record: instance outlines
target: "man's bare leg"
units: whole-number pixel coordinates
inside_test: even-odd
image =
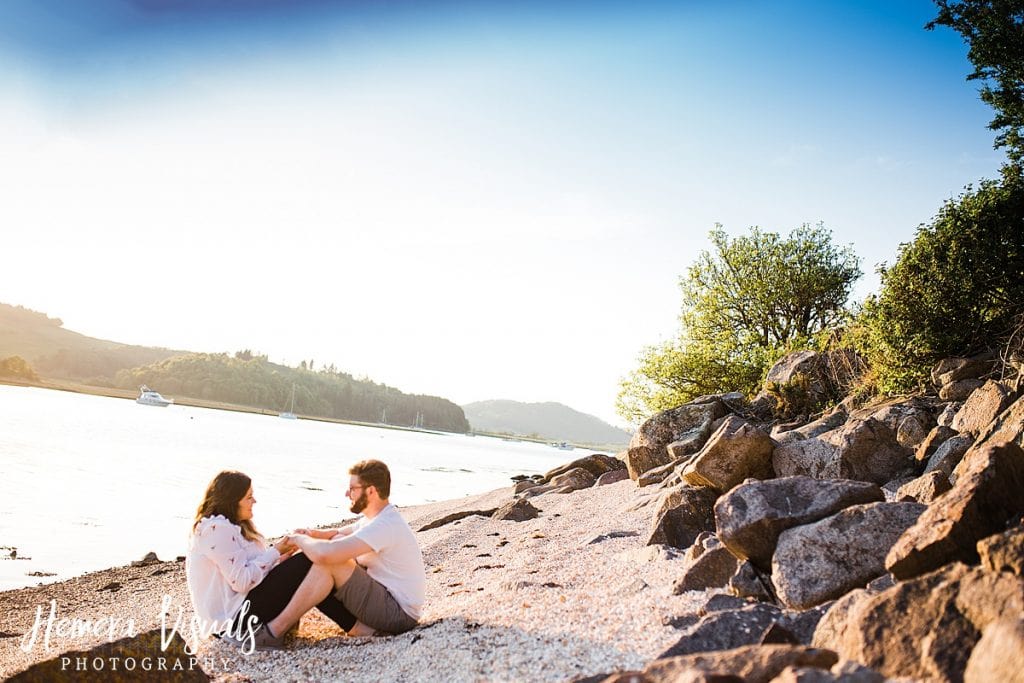
[[[277,636],[282,635],[298,622],[303,615],[321,602],[351,577],[355,567],[354,561],[350,560],[344,563],[335,565],[313,564],[306,576],[283,611],[268,623],[271,633]]]

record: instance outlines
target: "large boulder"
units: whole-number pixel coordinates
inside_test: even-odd
[[[676,683],[681,680],[679,675],[693,668],[711,673],[737,676],[746,683],[769,683],[785,669],[790,666],[812,667],[827,670],[839,661],[836,653],[826,650],[797,645],[750,645],[729,650],[676,656],[656,659],[643,669],[645,683]]]
[[[994,380],[990,380],[971,393],[954,418],[951,427],[958,432],[968,434],[977,434],[985,428],[1012,403],[1012,391],[1005,385]]]
[[[521,499],[515,499],[499,507],[492,515],[492,519],[499,520],[520,522],[538,518],[540,511],[527,500]]]
[[[912,452],[897,443],[895,432],[882,422],[873,418],[861,419],[852,418],[841,427],[815,438],[783,444],[776,448],[773,457],[773,465],[777,476],[789,476],[802,475],[818,478],[841,478],[872,482],[880,485],[892,480],[914,469]]]
[[[728,491],[747,478],[766,479],[773,477],[772,456],[775,444],[764,430],[736,416],[729,416],[723,422],[692,461],[685,468],[682,474],[684,481],[692,485],[709,486],[721,492]]]
[[[961,681],[972,649],[984,630],[995,621],[1020,615],[1024,602],[1024,580],[1005,574],[996,574],[980,568],[972,570],[962,564],[954,563],[939,570],[912,580],[901,582],[875,595],[858,592],[835,603],[819,624],[813,640],[815,646],[832,648],[844,659],[854,660],[890,677],[904,677],[915,680]]]
[[[559,488],[566,488],[570,491],[584,489],[593,486],[596,480],[595,475],[586,469],[580,467],[576,467],[563,472],[551,478],[550,485]]]
[[[925,474],[901,486],[896,493],[895,500],[900,501],[915,501],[919,503],[928,504],[950,489],[951,485],[946,474],[936,470]]]
[[[990,624],[985,630],[970,655],[964,674],[964,683],[991,683],[996,680],[1002,683],[1024,683],[1024,619],[1005,619]]]
[[[1024,452],[1016,444],[1008,444],[971,449],[955,470],[957,479],[952,489],[941,497],[941,503],[930,506],[896,542],[886,558],[885,567],[899,580],[910,578],[957,560],[973,563],[979,560],[975,543],[983,538],[1004,529],[1010,520],[1024,511]]]
[[[661,544],[679,548],[687,548],[693,544],[701,533],[714,531],[714,517],[713,508],[717,495],[715,491],[707,487],[681,486],[670,491],[665,495],[655,516],[651,531],[647,540],[647,545]]]
[[[964,565],[953,565],[945,570],[912,581],[904,582],[873,596],[860,595],[853,603],[838,601],[832,610],[846,610],[841,620],[831,618],[831,611],[820,622],[813,641],[814,646],[831,648],[844,659],[856,661],[890,677],[905,676],[917,679],[931,678],[936,665],[932,643],[940,640],[949,645],[952,662],[945,658],[946,670],[963,671],[971,648],[979,635],[967,619],[955,609],[957,581],[968,571]],[[947,642],[958,637],[966,641],[959,645]]]
[[[962,379],[964,380],[954,381],[941,387],[939,394],[941,400],[948,401],[964,401],[977,389],[983,385],[985,381],[978,379]]]
[[[992,571],[1011,573],[1024,578],[1024,526],[1017,526],[1005,532],[988,537],[978,542],[977,547],[982,566],[986,567]]]
[[[885,572],[884,558],[887,551],[903,532],[915,522],[927,506],[909,503],[871,503],[849,507],[832,516],[812,524],[795,527],[781,533],[772,562],[772,575],[778,596],[787,606],[797,609],[807,609],[843,595],[853,589],[862,587]]]
[[[821,520],[851,505],[882,501],[884,497],[878,486],[867,482],[817,479],[804,476],[793,476],[764,481],[748,481],[733,489],[719,499],[714,508],[717,535],[721,541],[737,558],[749,560],[766,571],[769,567],[779,535],[787,529]]]
[[[993,367],[993,359],[991,354],[982,354],[971,358],[957,357],[951,357],[938,361],[931,371],[931,377],[933,384],[937,387],[941,387],[950,383],[966,379],[975,379],[981,377],[991,371]]]
[[[979,445],[1012,442],[1024,448],[1024,396],[1014,402],[987,427],[980,432],[975,443]]]
[[[951,438],[941,444],[929,458],[924,469],[925,474],[935,471],[941,472],[949,478],[964,455],[975,441],[971,435],[959,435]]]
[[[673,594],[680,594],[687,591],[704,590],[710,588],[726,587],[738,568],[738,559],[712,534],[706,533],[700,535],[685,553],[682,574],[673,585]]]
[[[635,480],[647,470],[668,463],[671,459],[666,446],[674,442],[687,442],[691,453],[698,451],[711,433],[713,423],[727,413],[727,406],[717,397],[704,397],[683,405],[657,414],[642,424],[632,437],[625,457],[631,478]],[[686,450],[680,446],[676,446],[677,451]]]
[[[780,618],[782,613],[780,609],[774,606],[763,604],[755,604],[738,609],[730,609],[712,612],[701,618],[699,622],[685,630],[679,641],[657,656],[661,658],[705,652],[714,652],[761,643],[764,636]]]
[[[949,439],[957,435],[957,432],[948,426],[936,425],[926,436],[924,440],[917,446],[914,456],[915,462],[920,466],[927,461],[942,444]]]
[[[806,439],[818,436],[841,426],[847,421],[848,415],[844,410],[837,408],[816,420],[796,427],[779,425],[774,426],[770,434],[777,443],[784,443]]]
[[[589,472],[596,479],[609,472],[626,469],[626,464],[621,460],[612,456],[601,454],[594,454],[580,458],[551,470],[544,475],[540,483],[550,483],[555,477],[577,468],[581,468]]]

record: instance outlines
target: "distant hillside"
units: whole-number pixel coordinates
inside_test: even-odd
[[[71,379],[101,386],[109,386],[118,371],[156,362],[186,352],[160,348],[129,345],[90,337],[65,329],[61,320],[26,308],[0,303],[0,358],[18,355],[26,360],[40,376],[58,379]]]
[[[527,436],[535,435],[545,439],[581,443],[616,445],[626,445],[631,437],[629,432],[615,427],[594,416],[580,412],[557,402],[525,403],[508,400],[489,400],[467,404],[462,407],[473,429],[484,431],[515,434]]]
[[[129,345],[93,338],[63,328],[63,321],[29,309],[0,303],[0,361],[15,355],[25,360],[40,378],[54,380],[73,380],[82,384],[133,390],[144,383],[171,397],[200,399],[279,412],[290,408],[294,391],[294,410],[298,415],[332,418],[466,433],[470,426],[461,408],[445,398],[406,394],[394,388],[367,380],[358,380],[332,366],[313,371],[304,362],[298,369],[268,362],[267,357],[244,350],[231,355],[220,353],[200,353]]]

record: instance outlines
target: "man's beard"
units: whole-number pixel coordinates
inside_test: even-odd
[[[355,514],[359,514],[368,506],[368,499],[365,490],[363,490],[358,498],[350,504],[350,511]]]

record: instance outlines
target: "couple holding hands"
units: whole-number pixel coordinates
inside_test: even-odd
[[[255,501],[251,479],[241,472],[225,471],[218,474],[209,485],[195,517],[186,558],[186,576],[195,614],[205,622],[210,633],[238,641],[244,652],[284,648],[284,634],[297,624],[302,615],[315,606],[351,636],[403,633],[417,626],[425,596],[425,572],[421,553],[413,531],[389,501],[391,478],[386,464],[376,460],[365,460],[351,466],[348,492],[351,512],[364,515],[350,526],[326,530],[297,529],[271,546],[252,523],[252,508]]]

